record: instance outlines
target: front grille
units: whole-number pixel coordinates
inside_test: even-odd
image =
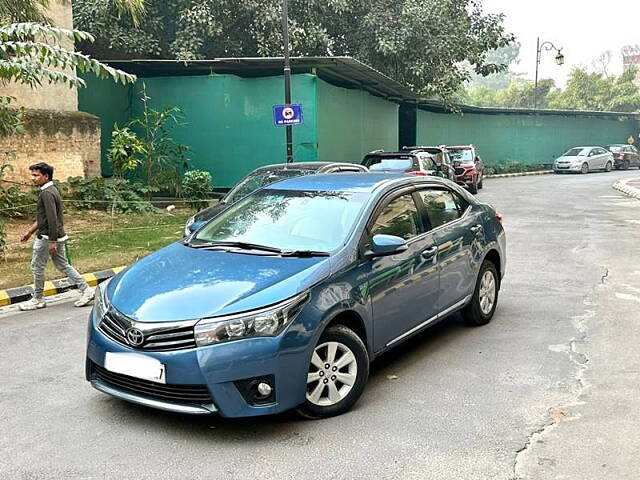
[[[465,173],[465,169],[463,168],[455,168],[455,174],[459,176],[459,175],[463,175]]]
[[[138,394],[159,399],[185,403],[204,404],[212,404],[213,402],[207,387],[203,385],[188,385],[162,384],[140,379],[117,373],[111,372],[100,366],[92,362],[91,364],[92,372],[92,377],[110,385],[120,390],[130,393]]]
[[[143,329],[140,323],[133,322],[124,315],[111,309],[103,317],[100,322],[99,327],[100,331],[113,340],[130,348],[149,351],[169,351],[187,349],[196,347],[193,328],[195,322],[176,322],[168,324],[145,324]],[[127,338],[127,330],[133,327],[140,330],[144,335],[144,342],[140,345],[132,346]]]

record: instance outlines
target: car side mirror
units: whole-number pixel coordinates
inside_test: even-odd
[[[373,236],[370,249],[365,254],[366,257],[370,259],[377,257],[388,256],[403,252],[407,250],[408,246],[406,241],[400,237],[392,235],[378,234]]]
[[[192,224],[188,226],[188,230],[192,233],[196,231],[207,222],[203,221],[195,221],[197,222],[193,222]]]

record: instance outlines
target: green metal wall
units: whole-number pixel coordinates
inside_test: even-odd
[[[93,114],[99,117],[101,121],[101,150],[102,154],[101,165],[103,175],[112,175],[110,166],[106,159],[106,152],[110,144],[111,133],[115,122],[121,127],[131,118],[133,87],[117,84],[109,80],[101,80],[93,75],[87,75],[83,77],[87,86],[78,90],[78,96],[79,110]]]
[[[572,146],[585,145],[605,145],[611,143],[625,143],[630,135],[637,136],[638,124],[636,120],[614,115],[590,116],[568,114],[564,115],[539,113],[535,114],[516,114],[466,113],[462,114],[440,113],[418,110],[417,115],[416,142],[421,145],[454,144],[475,144],[482,159],[489,163],[503,163],[510,159],[525,164],[549,164],[558,156]]]
[[[394,103],[375,97],[364,91],[341,88],[317,79],[317,97],[318,159],[325,161],[339,161],[360,163],[365,153],[376,149],[395,150],[397,146],[398,136],[398,105]]]
[[[216,187],[231,187],[247,173],[257,167],[272,163],[286,162],[285,128],[274,127],[272,105],[283,103],[284,91],[282,79],[277,77],[253,78],[249,79],[228,75],[215,76],[161,77],[144,79],[151,108],[160,108],[165,105],[175,105],[181,108],[185,117],[185,125],[178,127],[173,137],[178,142],[190,147],[191,168],[211,171]],[[294,158],[298,161],[316,161],[316,150],[307,146],[316,144],[314,77],[310,75],[297,75],[292,78],[292,102],[304,104],[304,124],[294,127]],[[141,102],[135,102],[134,115],[140,115],[142,106]]]
[[[244,78],[231,75],[208,76],[157,77],[141,79],[134,85],[137,93],[145,83],[150,108],[157,108],[170,105],[181,107],[185,117],[185,124],[175,129],[174,140],[190,147],[189,155],[191,168],[211,171],[215,187],[231,187],[247,173],[257,167],[272,163],[286,162],[285,128],[273,126],[272,105],[283,103],[284,92],[282,77]],[[131,87],[124,87],[107,81],[94,80],[80,98],[80,109],[101,117],[103,130],[102,135],[103,173],[110,174],[106,154],[114,119],[122,124],[131,116],[139,115],[142,109],[139,93],[131,94]],[[315,76],[306,74],[292,76],[292,101],[304,105],[304,125],[294,126],[294,158],[298,161],[315,161],[317,157]]]

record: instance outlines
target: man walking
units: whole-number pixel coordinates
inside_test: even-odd
[[[73,304],[77,307],[87,306],[93,299],[95,292],[84,279],[69,263],[67,259],[65,249],[68,238],[64,231],[62,199],[57,189],[53,184],[53,167],[45,163],[37,163],[29,167],[33,183],[40,188],[37,206],[37,222],[22,236],[21,241],[25,242],[37,231],[37,235],[33,245],[33,251],[31,267],[34,279],[34,296],[30,301],[20,304],[20,310],[34,310],[47,307],[43,298],[45,275],[45,269],[49,255],[56,268],[77,285],[81,293],[80,298]]]

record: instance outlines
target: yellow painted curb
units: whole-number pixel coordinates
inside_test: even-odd
[[[119,266],[121,267],[116,267],[112,269],[115,275],[116,274],[120,272],[126,268],[126,266]]]
[[[49,296],[58,294],[58,290],[55,286],[52,281],[45,281],[44,286],[44,293],[43,291],[44,296]]]
[[[86,273],[88,274],[83,274],[82,277],[87,281],[88,285],[92,286],[93,287],[97,285],[98,284],[98,280],[95,275],[96,274],[90,273]]]
[[[10,298],[6,291],[4,290],[0,290],[0,306],[5,306],[10,304],[11,302]]]

